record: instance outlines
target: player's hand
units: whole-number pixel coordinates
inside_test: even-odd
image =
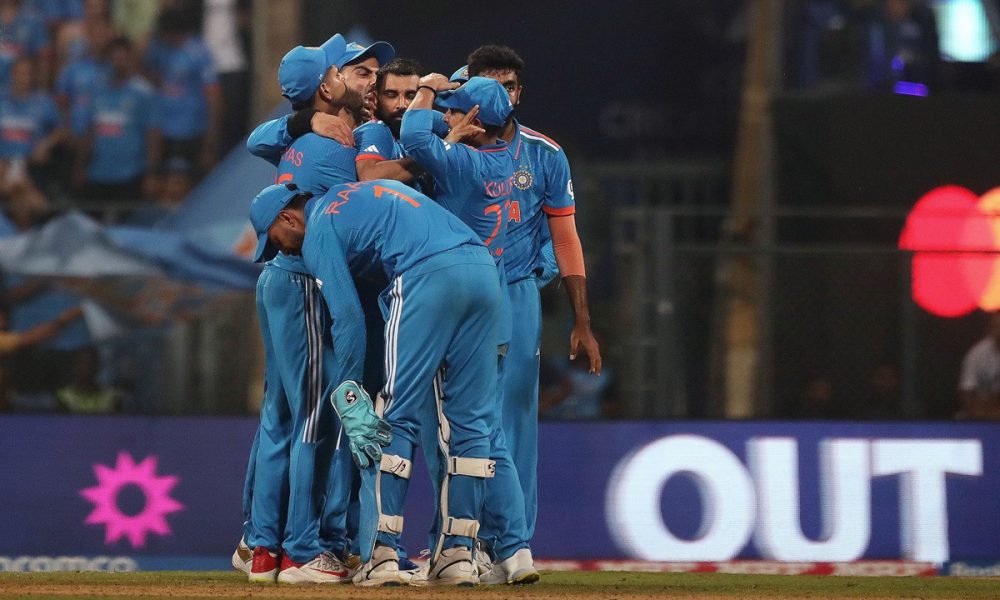
[[[48,162],[51,156],[52,145],[45,143],[38,143],[32,150],[29,157],[29,162],[33,164],[44,164]]]
[[[362,116],[365,121],[367,121],[375,118],[376,102],[376,93],[374,87],[364,96],[362,107]]]
[[[376,415],[370,396],[360,385],[353,381],[348,380],[339,385],[330,395],[330,400],[341,421],[344,431],[348,438],[353,458],[358,467],[363,469],[379,463],[382,455],[381,447],[389,444],[392,439],[391,426]]]
[[[569,356],[571,360],[575,360],[581,347],[587,355],[590,364],[589,373],[599,375],[602,367],[602,361],[598,344],[588,323],[576,323],[570,337],[570,352]]]
[[[455,126],[450,129],[449,134],[445,137],[445,141],[452,144],[464,141],[486,132],[483,128],[472,124],[479,112],[479,106],[477,105],[464,115]]]
[[[152,173],[148,173],[143,177],[141,186],[143,197],[149,199],[158,199],[161,193],[161,182],[159,177]]]
[[[310,123],[312,132],[326,138],[332,139],[346,146],[354,147],[354,141],[353,132],[344,120],[336,116],[324,113],[318,112],[312,116]]]
[[[427,86],[432,88],[439,92],[446,90],[450,90],[458,88],[461,84],[457,82],[452,82],[444,75],[437,73],[431,73],[420,78],[418,86]]]
[[[374,430],[362,436],[349,437],[349,443],[354,461],[359,469],[366,469],[380,464],[382,456],[382,447],[388,445],[392,438],[391,426],[382,419],[378,419]]]

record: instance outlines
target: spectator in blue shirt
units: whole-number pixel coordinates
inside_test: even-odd
[[[48,94],[35,88],[35,60],[26,57],[15,60],[12,70],[12,89],[10,95],[0,99],[0,194],[8,197],[12,212],[21,212],[25,210],[44,210],[47,204],[44,196],[29,173],[29,167],[45,169],[49,161],[54,147],[66,138],[66,131],[61,125],[55,103]]]
[[[59,72],[54,88],[56,100],[60,107],[69,117],[69,122],[73,123],[80,119],[86,106],[92,99],[95,92],[106,84],[111,69],[106,57],[107,44],[116,36],[110,21],[105,20],[101,24],[95,23],[85,29],[84,37],[80,40],[82,44],[75,52],[74,56]]]
[[[49,83],[49,64],[51,53],[49,33],[44,22],[21,6],[20,0],[0,0],[0,95],[9,92],[11,67],[16,59],[23,57],[31,57],[39,59],[36,65],[38,81]]]
[[[202,175],[211,168],[217,158],[219,125],[221,116],[221,98],[215,68],[209,50],[201,38],[195,35],[195,22],[177,10],[166,10],[159,16],[156,38],[151,42],[145,58],[145,65],[158,85],[162,109],[164,150],[162,158],[164,162],[179,157],[196,166]]]
[[[98,91],[74,128],[80,137],[74,183],[81,191],[83,197],[104,200],[134,201],[144,195],[149,196],[156,194],[156,179],[149,167],[159,164],[161,152],[160,118],[157,97],[153,88],[146,80],[136,74],[134,45],[127,38],[119,37],[108,44],[108,56],[112,71],[108,84]]]

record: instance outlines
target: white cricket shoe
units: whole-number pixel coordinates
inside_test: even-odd
[[[522,548],[505,560],[495,562],[489,572],[480,576],[480,582],[484,585],[492,585],[509,584],[514,585],[535,583],[540,580],[540,575],[534,567],[531,551],[527,548]]]
[[[398,556],[396,550],[382,545],[375,545],[371,560],[360,567],[352,579],[355,585],[366,587],[391,586],[407,585],[410,581],[412,574],[399,571]]]
[[[287,554],[283,557],[280,570],[277,577],[277,581],[284,584],[329,583],[342,583],[350,581],[347,568],[336,556],[329,552],[325,552],[318,555],[307,563],[298,563],[288,558]]]
[[[245,542],[245,540],[242,536],[237,547],[232,556],[231,563],[234,569],[249,575],[252,567],[253,557],[253,550]]]
[[[411,580],[411,584],[417,586],[433,586],[444,585],[473,586],[479,583],[479,574],[473,561],[471,549],[462,546],[458,546],[442,550],[437,560],[430,564],[426,571],[422,571]]]

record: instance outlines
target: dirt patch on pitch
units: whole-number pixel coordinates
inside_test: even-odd
[[[693,593],[689,590],[678,591],[667,588],[657,592],[633,590],[624,585],[619,589],[600,588],[594,589],[562,589],[540,585],[536,586],[489,588],[437,588],[425,589],[410,587],[363,589],[347,585],[308,586],[300,587],[260,585],[190,584],[186,585],[139,585],[37,584],[8,582],[0,585],[0,597],[99,598],[103,597],[168,598],[179,600],[186,598],[315,598],[354,600],[361,598],[376,600],[399,600],[404,597],[419,600],[466,600],[476,596],[500,600],[566,600],[580,598],[592,598],[596,600],[658,600],[664,598],[702,600],[730,600],[747,596],[742,594],[722,595],[715,593]],[[750,594],[754,600],[847,600],[847,596],[790,596],[767,594]],[[851,600],[864,600],[864,596],[850,596]]]

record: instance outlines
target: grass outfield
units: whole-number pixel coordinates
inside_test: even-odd
[[[139,597],[148,599],[219,598],[333,598],[354,599],[368,597],[384,600],[403,598],[464,599],[473,596],[525,600],[543,599],[592,598],[596,600],[638,600],[642,598],[689,598],[701,600],[742,598],[765,599],[830,599],[863,598],[898,599],[1000,599],[1000,579],[940,577],[839,577],[608,572],[545,572],[541,583],[522,587],[436,588],[398,588],[364,589],[346,585],[310,586],[280,586],[249,584],[242,575],[234,572],[140,572],[133,573],[0,573],[0,597],[51,598],[58,599],[112,597]]]

